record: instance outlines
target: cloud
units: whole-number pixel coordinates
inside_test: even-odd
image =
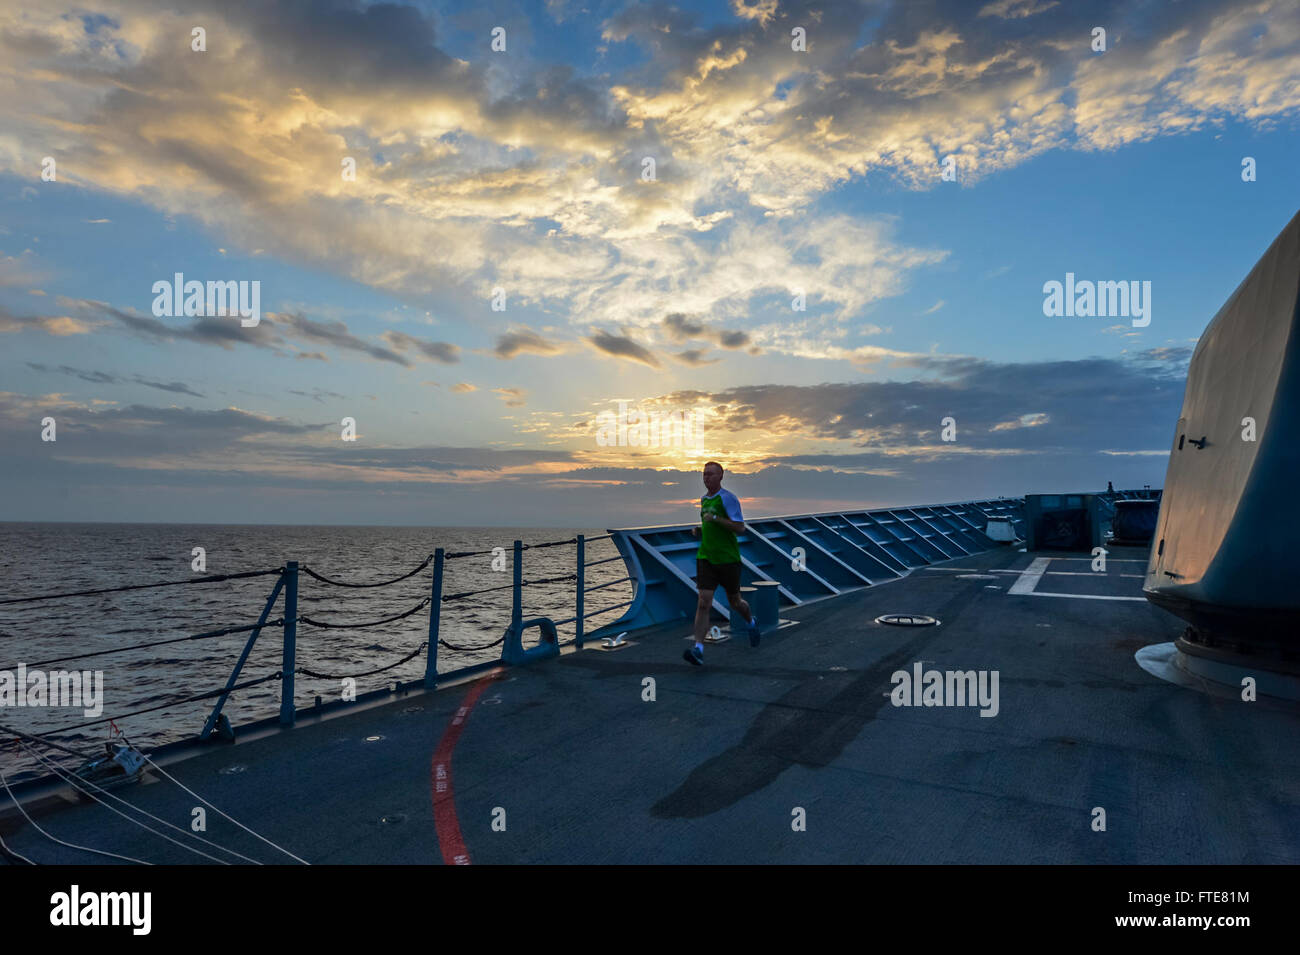
[[[270,313],[264,317],[290,337],[317,344],[325,344],[345,350],[364,354],[377,360],[399,364],[405,367],[411,367],[413,363],[393,350],[374,345],[352,334],[343,321],[318,321],[310,319],[299,313]],[[399,336],[404,347],[414,347],[420,344],[418,340],[397,333],[389,332],[382,336],[386,341],[388,335]],[[239,322],[227,321],[223,327],[241,332],[250,331],[241,327]],[[219,322],[219,319],[204,319],[199,322]]]
[[[702,455],[725,462],[733,487],[757,513],[783,513],[885,504],[901,505],[1105,486],[1112,478],[1118,487],[1158,483],[1170,425],[1180,412],[1184,384],[1181,363],[1139,357],[1007,364],[962,357],[917,356],[897,360],[930,376],[924,380],[740,386],[714,391],[680,391],[637,402],[645,411],[704,409]],[[596,448],[591,413],[567,426],[551,412],[534,413],[534,432],[550,443],[572,442],[574,449],[437,449],[340,445],[335,423],[302,423],[233,407],[216,411],[139,406],[109,409],[55,394],[34,397],[0,393],[0,440],[6,448],[6,485],[53,515],[49,487],[132,488],[147,471],[150,501],[194,502],[194,487],[220,487],[237,473],[242,507],[263,498],[283,503],[282,490],[313,491],[312,501],[374,500],[375,491],[396,494],[408,509],[430,481],[439,484],[439,519],[490,520],[468,498],[446,497],[457,484],[506,488],[534,513],[579,516],[572,493],[599,490],[606,506],[632,522],[663,523],[680,519],[682,488],[652,495],[667,480],[695,486],[695,462],[682,466],[683,450]],[[30,421],[56,413],[61,433],[57,447],[32,440]],[[950,414],[957,420],[957,441],[941,440],[941,420]],[[265,518],[283,520],[301,511],[281,509]],[[508,400],[520,389],[502,388],[494,392]]]
[[[743,348],[751,343],[751,336],[743,330],[729,330],[710,327],[704,323],[691,321],[679,312],[665,316],[662,324],[670,339],[676,342],[683,342],[695,340],[707,340],[729,349]]]
[[[1074,361],[1003,364],[979,359],[913,356],[905,364],[938,376],[922,380],[861,382],[811,385],[746,385],[709,393],[683,392],[662,397],[669,405],[703,403],[710,411],[703,424],[711,443],[728,436],[750,448],[786,448],[809,442],[836,442],[903,461],[954,455],[1020,454],[1053,450],[1092,454],[1096,447],[1116,447],[1121,434],[1135,449],[1162,445],[1171,422],[1177,420],[1183,393],[1183,369],[1175,364],[1139,360],[1090,358]],[[941,441],[942,418],[956,418],[957,442]],[[785,460],[788,455],[776,454],[770,460]]]
[[[740,348],[758,332],[735,321],[776,322],[779,302],[799,286],[834,321],[809,327],[814,347],[833,344],[842,325],[915,283],[916,271],[943,259],[944,249],[916,249],[896,239],[892,219],[802,212],[846,182],[887,175],[909,188],[934,188],[941,155],[955,154],[968,183],[1055,149],[1099,149],[1234,119],[1264,128],[1300,108],[1300,31],[1281,1],[1179,4],[1156,21],[1119,5],[1106,12],[1110,34],[1124,39],[1102,58],[1086,43],[1095,13],[1064,4],[1018,0],[945,8],[735,0],[732,19],[705,22],[690,12],[660,5],[628,5],[600,25],[605,42],[645,50],[615,72],[582,76],[567,66],[520,58],[508,74],[489,56],[464,58],[451,50],[434,17],[410,5],[90,1],[104,16],[90,32],[58,6],[22,13],[0,8],[0,60],[15,94],[0,102],[0,122],[17,142],[44,142],[77,184],[150,203],[166,216],[188,215],[231,244],[308,264],[402,296],[451,292],[480,300],[494,286],[509,288],[512,303],[548,308],[578,323],[648,332],[671,312],[734,321],[723,347]],[[447,343],[395,345],[338,341],[338,346],[383,361],[450,358]],[[185,45],[172,42],[199,15],[225,39],[197,59]],[[501,356],[547,352],[536,336],[506,334],[497,344]],[[790,25],[807,24],[813,52],[789,54]],[[341,154],[359,158],[358,178],[344,183],[337,168]],[[640,158],[658,159],[657,181],[640,181]],[[18,173],[18,156],[0,149],[0,169]]]
[[[436,472],[478,472],[498,474],[550,464],[574,461],[572,452],[550,449],[500,449],[440,446],[409,448],[354,448],[343,454],[332,447],[294,447],[286,455],[298,461],[328,463],[341,467],[415,473]]]
[[[18,256],[8,256],[0,255],[0,288],[32,286],[38,284],[47,278],[47,273],[35,265],[35,256],[28,250]]]
[[[1051,419],[1049,415],[1041,413],[1021,414],[1018,418],[1008,421],[1000,422],[992,426],[989,430],[994,432],[1041,426],[1049,423]]]
[[[521,353],[529,353],[549,356],[561,353],[563,349],[559,345],[544,338],[530,328],[519,328],[510,330],[498,337],[494,350],[498,358],[510,359]]]
[[[452,386],[450,390],[451,392],[460,394],[471,393],[478,390],[476,386],[467,382],[461,382]]]
[[[978,16],[982,18],[991,16],[1006,19],[1026,18],[1045,11],[1058,5],[1058,0],[996,0],[980,9]]]
[[[0,304],[0,333],[11,333],[32,330],[42,331],[52,336],[63,337],[74,335],[88,334],[104,323],[85,321],[68,316],[51,316],[17,315]]]
[[[295,389],[290,389],[288,393],[309,398],[320,403],[324,403],[324,399],[328,398],[342,400],[346,400],[348,396],[335,392],[317,388],[310,391],[311,392]]]
[[[446,364],[458,363],[459,346],[445,342],[436,342],[425,339],[420,339],[402,332],[389,330],[382,333],[380,337],[393,348],[401,352],[414,351],[431,361],[436,361]]]
[[[686,316],[676,313],[664,317],[663,324],[671,338],[676,341],[686,341],[703,337],[706,327],[701,323],[690,321]]]
[[[673,354],[675,358],[682,363],[689,366],[694,367],[716,363],[721,360],[718,358],[707,358],[703,357],[704,353],[698,349],[689,349]]]
[[[222,470],[243,464],[240,454],[266,453],[261,441],[270,440],[272,449],[285,440],[320,434],[325,425],[299,423],[234,407],[212,410],[134,404],[123,407],[108,407],[94,399],[82,403],[60,395],[27,396],[0,392],[0,438],[11,455],[9,477],[11,484],[26,462],[112,462],[114,466],[138,470],[158,466],[159,461],[191,474]],[[58,442],[43,450],[27,440],[32,415],[54,414],[58,423]]]
[[[390,330],[381,334],[380,339],[392,347],[382,347],[353,334],[342,320],[313,320],[300,312],[270,312],[263,314],[258,325],[245,328],[236,317],[200,317],[187,322],[162,320],[95,300],[60,298],[59,303],[84,313],[106,316],[137,337],[160,342],[179,341],[231,349],[238,345],[267,349],[283,354],[289,345],[300,343],[323,345],[411,368],[415,363],[403,353],[412,352],[424,359],[449,364],[457,362],[459,349],[455,344],[433,341]],[[294,353],[299,358],[326,360],[325,355],[318,351]],[[93,327],[93,323],[80,323],[68,318],[78,329]],[[5,330],[5,313],[0,312],[0,330]],[[61,320],[27,319],[28,323]]]
[[[501,396],[507,407],[523,407],[526,403],[524,399],[526,392],[522,389],[514,387],[500,387],[492,389],[493,392]]]
[[[650,351],[627,336],[614,335],[599,329],[585,340],[602,353],[637,362],[656,369],[660,368],[660,362]]]

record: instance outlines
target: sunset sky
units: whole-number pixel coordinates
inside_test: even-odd
[[[718,459],[748,516],[1162,484],[1190,354],[1203,328],[1300,205],[1300,19],[1292,2],[741,2],[358,3],[341,0],[0,3],[0,520],[461,524],[610,527],[693,520],[703,462]],[[260,282],[260,324],[244,328],[237,316],[155,316],[153,285],[178,273],[188,280]],[[1047,317],[1043,285],[1075,280],[1151,282],[1151,324],[1135,328],[1128,317]],[[699,445],[647,448],[601,444],[596,421],[623,401],[643,411],[701,414]],[[343,418],[356,419],[356,441],[342,440]]]

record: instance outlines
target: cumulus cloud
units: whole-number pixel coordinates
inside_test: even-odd
[[[885,174],[914,189],[937,186],[939,158],[954,154],[968,183],[1053,149],[1104,148],[1233,119],[1267,126],[1300,108],[1300,25],[1283,0],[1182,3],[1153,20],[1122,2],[1089,9],[1043,0],[999,0],[979,6],[891,5],[882,13],[862,3],[733,0],[730,19],[707,22],[669,5],[630,4],[600,25],[605,42],[646,49],[650,62],[607,75],[580,76],[569,66],[522,60],[507,74],[484,55],[465,57],[415,5],[196,0],[90,0],[76,9],[0,1],[0,74],[15,93],[0,101],[6,143],[42,142],[73,183],[144,200],[168,215],[189,215],[243,248],[310,263],[380,289],[420,295],[452,287],[479,298],[499,284],[515,301],[563,310],[571,320],[649,330],[668,313],[734,318],[756,314],[796,286],[841,322],[906,289],[917,271],[945,254],[898,242],[887,220],[797,214],[841,183]],[[450,359],[444,344],[396,346],[336,344],[382,361]],[[215,39],[201,60],[182,42],[197,16]],[[1104,57],[1091,53],[1088,30],[1103,19],[1117,41]],[[31,161],[16,147],[0,149],[0,169],[16,173]],[[497,349],[512,356],[539,343],[508,333]],[[809,53],[790,54],[791,25],[809,29]],[[655,182],[640,180],[640,161],[649,154],[659,162]],[[339,156],[358,159],[357,180],[341,180]],[[835,327],[812,329],[828,345]]]

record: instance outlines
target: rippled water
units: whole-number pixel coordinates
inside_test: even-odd
[[[447,561],[443,596],[510,583],[513,540],[531,543],[605,534],[601,529],[442,528],[0,523],[0,599],[192,578],[192,548],[203,547],[208,575],[277,568],[294,559],[327,577],[361,584],[390,579],[414,569],[439,545],[449,552],[505,549],[506,570],[494,572],[490,555]],[[103,718],[223,687],[249,635],[242,633],[41,666],[44,660],[255,623],[277,579],[270,575],[235,581],[151,589],[0,606],[0,669],[15,674],[20,662],[35,670],[103,670]],[[334,630],[299,624],[296,666],[340,676],[374,669],[398,661],[428,638],[429,610],[372,629]],[[385,588],[357,589],[332,586],[299,574],[299,613],[325,622],[349,623],[378,620],[406,611],[430,595],[433,563],[417,576]],[[511,590],[442,603],[439,637],[456,646],[480,646],[499,639],[510,620]],[[215,703],[210,699],[117,720],[118,726],[139,744],[153,745],[197,735]],[[0,723],[34,734],[87,721],[82,708],[0,706]],[[232,694],[223,709],[235,726],[278,713],[280,682],[273,681]],[[523,588],[523,614],[561,619],[575,615],[573,580]],[[524,551],[524,580],[566,575],[575,571],[575,545]],[[282,664],[281,630],[269,627],[262,632],[239,678],[246,681],[278,671]],[[295,698],[299,708],[341,696],[342,682],[297,675]],[[357,692],[424,677],[425,658],[422,654],[392,670],[357,680]],[[500,657],[500,645],[480,653],[454,653],[439,647],[439,673]],[[34,764],[21,749],[3,748],[0,763],[11,780],[28,777]],[[76,749],[95,749],[109,731],[105,724],[56,736]],[[587,611],[628,601],[633,591],[625,582],[588,595]],[[587,587],[627,576],[622,560],[587,569]],[[587,563],[618,555],[610,540],[600,540],[586,547]],[[587,619],[587,632],[618,618],[621,608]],[[573,623],[559,628],[561,641],[572,638]],[[282,596],[270,615],[274,620],[283,614]]]

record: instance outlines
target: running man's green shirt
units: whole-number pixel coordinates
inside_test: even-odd
[[[703,516],[706,511],[729,520],[743,523],[743,516],[739,501],[733,494],[724,488],[720,488],[713,496],[706,495],[701,498],[701,542],[697,552],[697,558],[706,560],[712,564],[738,563],[741,559],[736,534],[712,521],[704,521]]]

